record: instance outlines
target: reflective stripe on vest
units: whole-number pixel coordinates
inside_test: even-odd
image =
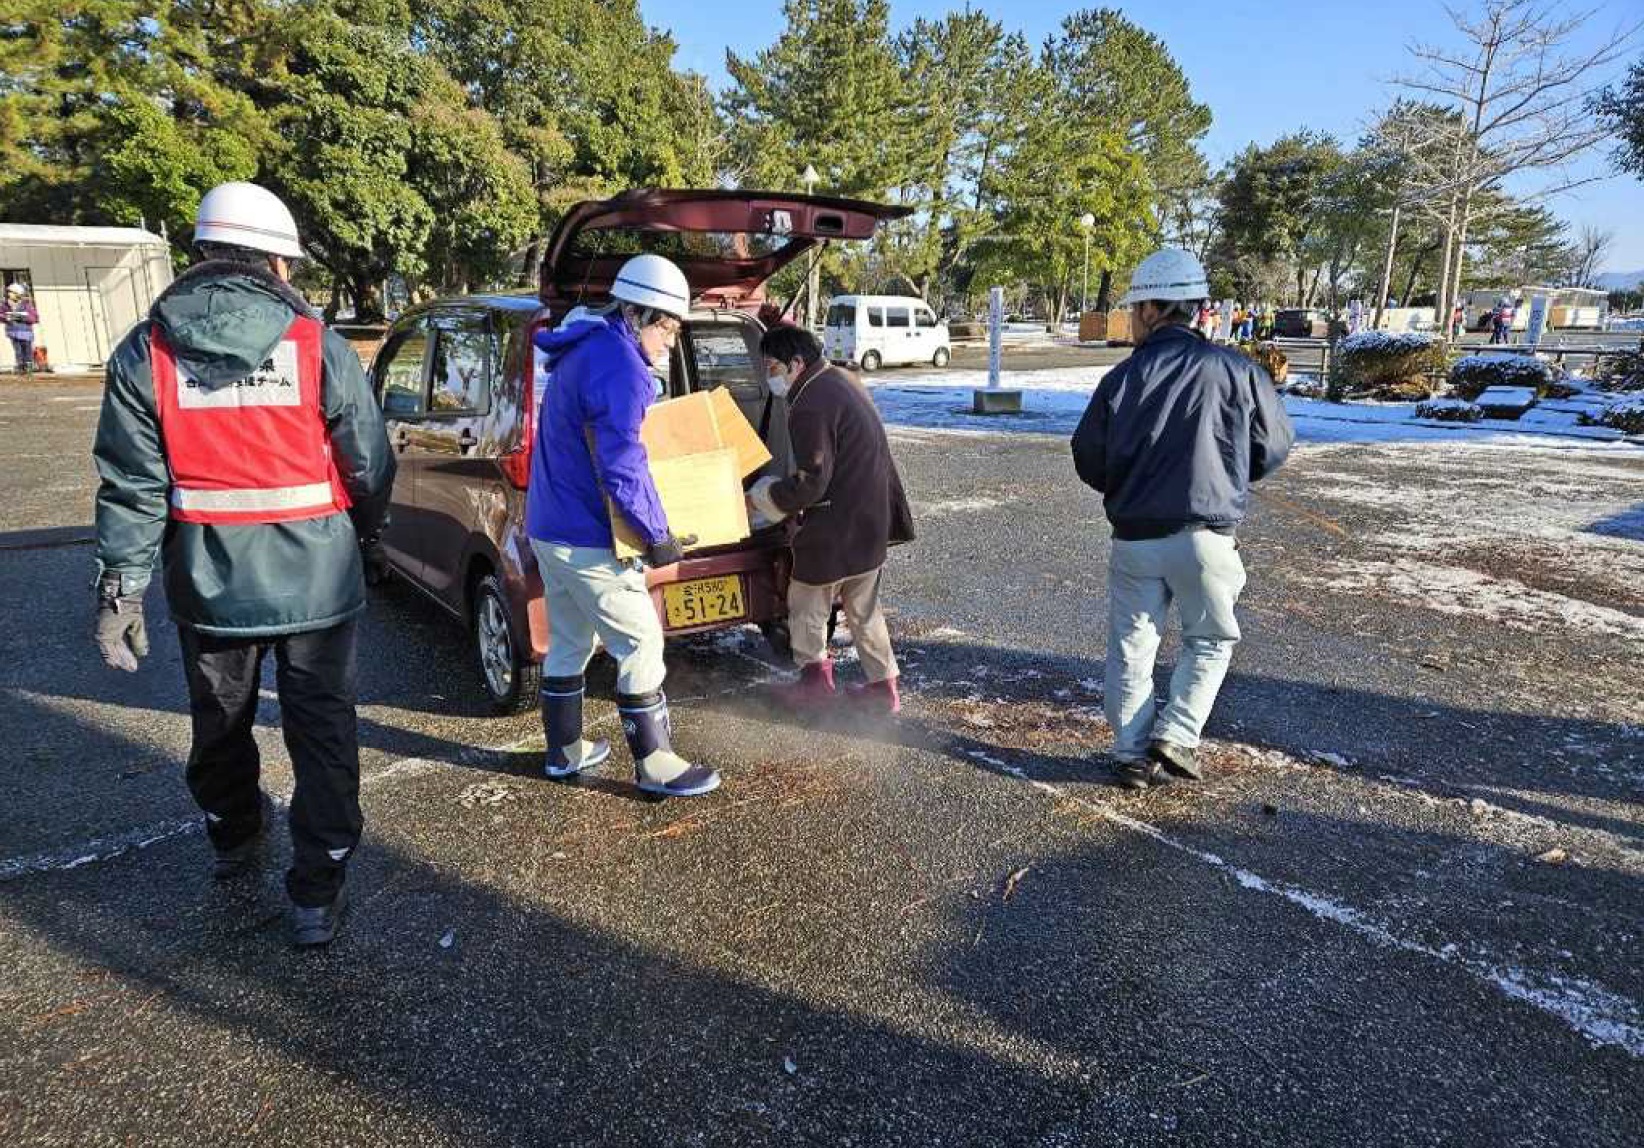
[[[151,327],[150,360],[162,441],[171,480],[170,516],[181,521],[209,524],[259,524],[315,518],[346,510],[351,502],[336,470],[322,408],[324,329],[317,319],[298,315],[256,371],[243,378],[214,384],[201,383],[176,357],[159,326]]]
[[[332,508],[333,492],[329,481],[292,487],[202,490],[173,486],[171,494],[171,506],[183,511],[226,512],[256,512],[323,509],[329,513]]]

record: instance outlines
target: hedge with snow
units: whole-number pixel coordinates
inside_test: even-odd
[[[1335,344],[1330,373],[1330,398],[1337,399],[1360,395],[1396,400],[1427,399],[1433,392],[1430,375],[1442,370],[1445,364],[1445,346],[1436,336],[1424,333],[1368,331],[1348,336]]]
[[[1532,355],[1514,354],[1474,354],[1461,357],[1450,367],[1448,379],[1452,393],[1463,399],[1475,399],[1491,386],[1530,387],[1540,398],[1567,388],[1563,386],[1564,372],[1556,366]]]

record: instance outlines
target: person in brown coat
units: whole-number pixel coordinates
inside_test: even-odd
[[[749,494],[751,505],[771,519],[800,516],[793,542],[794,569],[788,592],[790,635],[800,679],[782,692],[786,702],[806,709],[835,698],[833,667],[828,653],[827,624],[836,599],[844,608],[868,684],[850,690],[851,701],[877,712],[894,715],[899,709],[898,669],[880,602],[882,571],[889,545],[913,540],[912,517],[879,415],[866,390],[846,372],[827,363],[815,335],[797,326],[779,325],[762,336],[761,348],[772,393],[786,397],[795,471],[788,479],[762,479]]]

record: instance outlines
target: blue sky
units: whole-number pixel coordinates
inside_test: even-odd
[[[1412,38],[1447,43],[1454,34],[1438,0],[1377,0],[1373,3],[1287,0],[1232,4],[1202,0],[1160,0],[1150,5],[1112,4],[1163,40],[1186,73],[1197,98],[1211,107],[1215,119],[1205,145],[1213,164],[1227,159],[1252,140],[1263,143],[1304,126],[1353,141],[1390,97],[1389,77],[1409,66],[1407,47]],[[726,83],[725,49],[747,56],[775,40],[783,28],[781,4],[775,0],[736,4],[681,0],[639,0],[647,23],[671,32],[679,46],[675,66],[704,73],[717,88]],[[1617,271],[1644,269],[1644,182],[1620,175],[1554,198],[1549,205],[1574,225],[1593,223],[1615,232],[1616,242],[1605,269]],[[1078,4],[1019,0],[973,4],[1037,44]],[[1606,42],[1617,26],[1644,15],[1635,0],[1587,0],[1599,10],[1582,30],[1576,48]],[[891,0],[893,29],[964,6],[963,0],[950,3]],[[1574,169],[1581,175],[1608,175],[1608,157],[1599,154]],[[1463,9],[1477,7],[1477,0],[1457,0]],[[1644,37],[1630,58],[1644,56]],[[1547,184],[1533,181],[1521,193]]]

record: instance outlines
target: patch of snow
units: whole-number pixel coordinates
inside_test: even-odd
[[[1416,602],[1423,608],[1453,616],[1479,618],[1529,632],[1576,629],[1644,643],[1644,618],[1567,596],[1537,589],[1512,580],[1494,578],[1471,570],[1400,557],[1391,562],[1363,561],[1337,562],[1331,568],[1333,576],[1296,575],[1299,581],[1334,591],[1379,594]]]
[[[933,503],[915,505],[916,516],[922,519],[982,511],[991,509],[1009,504],[1010,500],[979,496],[973,498],[949,500]]]

